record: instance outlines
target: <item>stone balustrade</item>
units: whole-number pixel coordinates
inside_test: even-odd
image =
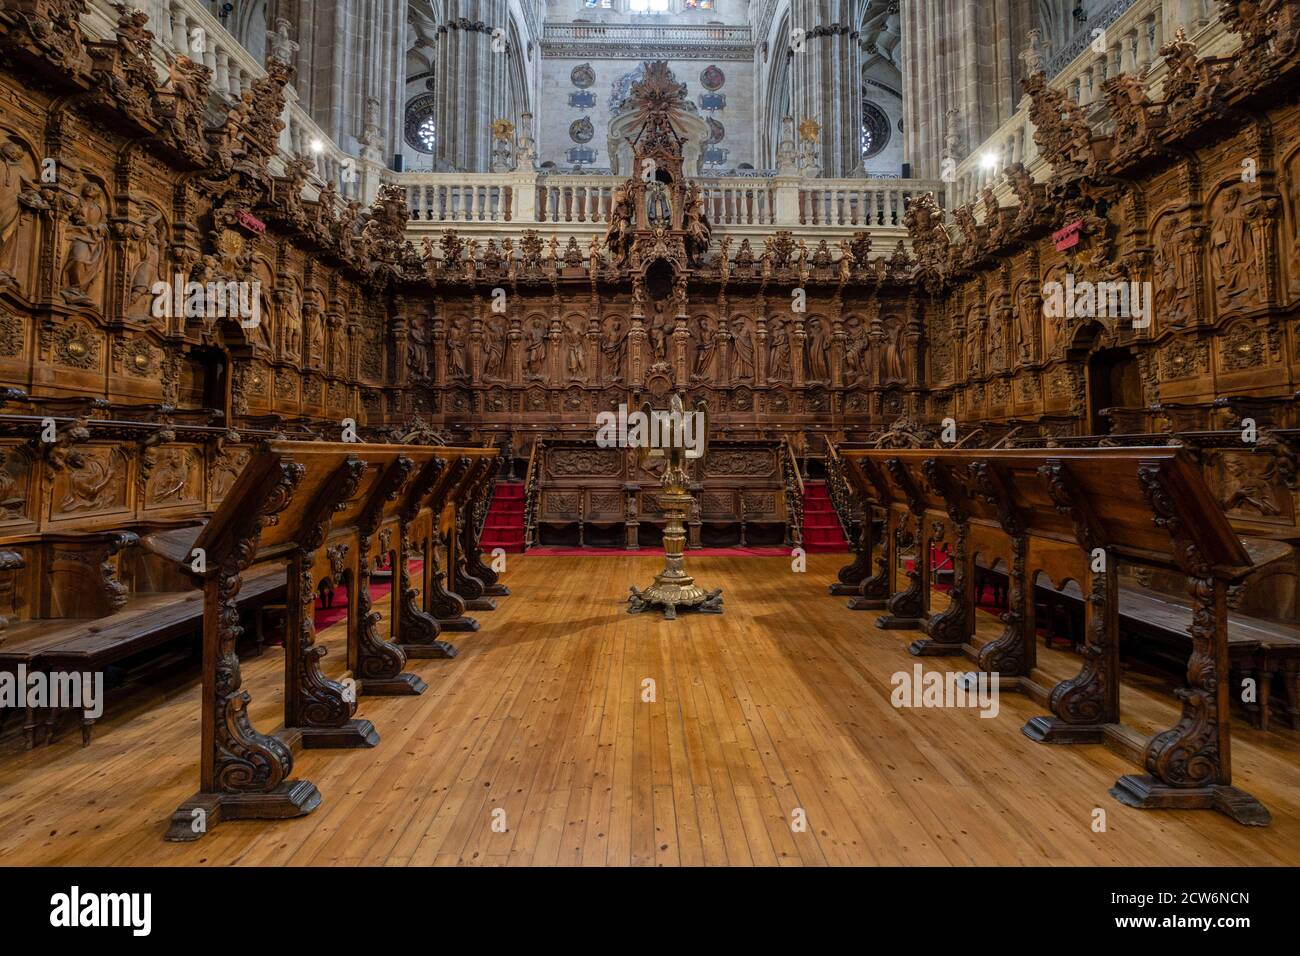
[[[1166,71],[1158,51],[1182,26],[1203,56],[1228,53],[1238,42],[1215,14],[1213,0],[1122,0],[1089,29],[1077,55],[1062,65],[1063,56],[1048,61],[1049,85],[1065,92],[1088,111],[1091,119],[1100,125],[1105,123],[1105,103],[1101,87],[1106,79],[1124,72],[1141,74],[1157,96]],[[1013,116],[958,164],[948,190],[950,209],[977,200],[986,186],[992,186],[1004,203],[1011,194],[1004,177],[1005,169],[1016,162],[1024,163],[1037,180],[1047,175],[1033,140],[1034,126],[1029,120],[1027,97]]]
[[[149,15],[148,28],[154,33],[160,82],[166,74],[166,55],[186,55],[212,70],[210,90],[217,113],[215,120],[267,73],[265,69],[224,27],[200,0],[136,0],[134,5]],[[308,186],[310,198],[327,179],[335,182],[342,196],[369,203],[378,191],[380,164],[352,157],[330,138],[298,103],[295,89],[285,89],[286,106],[280,142],[282,159],[300,155],[314,159],[319,181]],[[112,39],[118,15],[110,0],[93,0],[82,24],[88,38]]]
[[[625,178],[610,175],[548,174],[517,172],[481,174],[416,172],[384,174],[386,179],[405,187],[413,232],[439,231],[450,226],[463,233],[506,231],[503,224],[546,231],[546,225],[566,226],[565,234],[584,237],[605,231],[615,189]],[[902,219],[908,198],[923,192],[934,192],[942,201],[944,185],[941,181],[906,179],[808,179],[776,176],[770,177],[697,177],[714,231],[761,238],[781,228],[832,240],[866,228],[879,236],[905,236]]]

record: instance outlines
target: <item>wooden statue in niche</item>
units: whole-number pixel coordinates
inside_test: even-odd
[[[587,379],[586,344],[585,339],[585,324],[579,316],[570,316],[565,325],[563,333],[566,355],[566,366],[569,380],[573,382],[585,383]]]
[[[623,362],[626,349],[626,332],[623,326],[623,320],[616,316],[607,316],[602,323],[601,351],[602,357],[602,381],[607,384],[614,384],[623,381]]]
[[[830,383],[830,337],[826,320],[821,317],[813,317],[808,320],[807,326],[808,334],[806,346],[807,350],[807,382]]]
[[[1155,310],[1163,327],[1178,328],[1191,321],[1191,277],[1188,271],[1188,257],[1185,251],[1186,244],[1180,234],[1180,217],[1176,214],[1171,214],[1160,222],[1155,231],[1156,239],[1154,254],[1155,280],[1154,284]]]
[[[483,373],[484,380],[490,382],[500,382],[506,380],[506,366],[505,362],[508,334],[504,317],[499,314],[493,314],[488,324],[487,333],[484,340],[485,354]]]
[[[37,210],[48,209],[48,204],[39,192],[35,162],[29,151],[17,139],[9,138],[0,147],[0,289],[15,284],[20,292],[25,291],[30,268],[32,251],[36,249]]]
[[[547,343],[547,329],[545,320],[539,316],[535,316],[529,320],[527,328],[527,343],[525,353],[525,363],[528,379],[534,381],[544,381],[548,348]]]
[[[1242,188],[1234,186],[1225,190],[1215,202],[1215,213],[1211,216],[1210,251],[1218,306],[1221,311],[1246,307],[1257,294],[1257,256],[1248,211],[1242,200]]]
[[[769,382],[781,382],[786,383],[792,380],[790,341],[788,326],[785,320],[778,316],[771,319],[768,324],[768,343],[769,353],[767,375]]]
[[[752,320],[747,316],[737,316],[732,319],[731,326],[732,343],[731,384],[749,384],[753,382],[755,372],[754,359],[754,347],[752,335]]]
[[[255,292],[259,297],[259,309],[256,322],[242,323],[237,315],[230,318],[243,328],[246,339],[258,352],[273,353],[274,305],[274,273],[269,263],[259,259],[256,264],[254,273],[257,283]]]
[[[719,323],[713,316],[706,314],[697,317],[695,321],[696,346],[695,360],[691,377],[693,382],[712,384],[717,381],[718,351],[718,337]]]
[[[428,329],[428,317],[423,315],[418,315],[411,319],[406,346],[406,362],[412,381],[426,381],[429,377],[429,365],[431,336]]]
[[[166,239],[166,228],[162,213],[151,206],[146,208],[142,222],[130,225],[127,230],[127,236],[132,240],[135,264],[132,270],[128,288],[125,315],[128,320],[151,324],[156,321],[154,310],[154,286],[163,280],[163,249]]]
[[[1038,298],[1035,294],[1032,282],[1027,282],[1022,285],[1017,301],[1017,343],[1019,359],[1023,362],[1031,362],[1037,359],[1037,349],[1036,345],[1038,322],[1041,311],[1041,305]]]
[[[446,366],[449,379],[460,381],[468,381],[468,375],[466,356],[467,335],[465,323],[463,317],[457,317],[452,320],[448,333],[447,350],[447,362]]]
[[[904,323],[902,317],[895,314],[884,319],[884,348],[881,375],[882,384],[904,383],[908,380],[904,355],[905,348],[903,339]]]
[[[296,361],[300,359],[302,343],[302,299],[297,279],[291,277],[276,297],[280,307],[281,325],[284,331],[283,348],[283,358]]]
[[[78,305],[94,305],[92,294],[97,292],[108,242],[108,214],[103,189],[93,181],[84,181],[79,190],[69,218],[70,224],[62,274],[62,296],[67,302]]]
[[[845,342],[843,362],[844,384],[850,386],[868,384],[869,370],[867,336],[861,319],[856,316],[850,316],[845,323]]]
[[[325,301],[323,293],[316,287],[310,285],[306,291],[302,307],[305,331],[305,345],[304,366],[310,368],[319,368],[324,356],[324,321]]]

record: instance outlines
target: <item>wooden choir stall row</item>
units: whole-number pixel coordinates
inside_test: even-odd
[[[1140,755],[1146,774],[1122,776],[1109,792],[1124,804],[1144,808],[1214,808],[1242,824],[1267,825],[1271,815],[1255,798],[1232,786],[1226,588],[1249,572],[1251,560],[1195,467],[1176,446],[1069,449],[837,449],[865,515],[856,563],[845,569],[831,593],[856,592],[850,607],[885,611],[875,622],[880,629],[921,631],[908,650],[915,655],[967,655],[998,679],[1001,690],[1019,690],[1049,707],[1052,714],[1033,718],[1022,731],[1034,741],[1059,744],[1104,743],[1121,753]],[[1185,574],[1193,611],[1186,685],[1177,691],[1183,712],[1177,724],[1145,741],[1120,722],[1118,561]],[[1054,684],[1037,666],[1034,582],[1040,571],[1059,586],[1072,579],[1085,594],[1083,660],[1078,676]],[[1008,602],[1000,636],[978,648],[974,642],[977,557],[986,568],[1001,560],[1008,569]],[[932,549],[944,544],[952,548],[954,569],[948,608],[931,611]],[[873,528],[872,511],[883,512],[883,536]],[[899,564],[904,549],[916,554],[911,566]]]
[[[497,462],[496,449],[374,444],[276,441],[256,453],[194,545],[204,552],[203,701],[199,791],[174,812],[167,840],[195,841],[222,820],[293,817],[313,811],[322,798],[313,783],[292,778],[294,748],[372,748],[380,738],[370,721],[357,717],[359,698],[371,695],[407,695],[423,693],[426,683],[404,669],[411,658],[452,657],[457,653],[442,632],[478,629],[466,609],[494,609],[495,598],[509,593],[478,552],[476,515],[490,489]],[[287,568],[288,588],[284,654],[284,726],[267,735],[249,722],[249,693],[241,690],[238,597],[245,576],[270,563]],[[325,677],[319,664],[326,649],[315,641],[313,581],[330,576],[348,582],[347,665],[351,676],[339,682]],[[389,638],[380,635],[370,593],[373,571],[385,562],[394,570]],[[411,581],[411,560],[423,560],[420,582]],[[447,570],[439,568],[437,550],[445,541]]]

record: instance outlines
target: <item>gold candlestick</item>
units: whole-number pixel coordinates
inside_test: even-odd
[[[684,569],[685,523],[694,499],[689,492],[685,463],[687,459],[705,459],[708,439],[708,418],[705,403],[699,402],[696,410],[698,427],[704,428],[699,450],[691,450],[676,442],[667,447],[651,447],[649,442],[640,449],[640,460],[643,468],[650,458],[664,458],[665,464],[658,500],[667,520],[663,538],[665,551],[665,568],[645,591],[630,585],[629,613],[637,613],[661,606],[666,620],[676,619],[677,607],[708,613],[723,613],[721,588],[705,592]],[[681,420],[683,405],[680,394],[671,398],[669,415]],[[642,409],[647,421],[653,421],[653,414],[647,402]],[[675,428],[673,435],[680,439],[682,431]]]

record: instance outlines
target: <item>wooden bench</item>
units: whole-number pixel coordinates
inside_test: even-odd
[[[92,673],[183,636],[201,632],[204,607],[202,590],[195,588],[188,591],[145,593],[131,597],[120,611],[106,617],[87,619],[52,619],[28,621],[9,628],[0,649],[0,669],[14,674]],[[283,597],[285,586],[284,567],[270,564],[247,573],[237,601],[241,612]],[[24,728],[27,749],[53,740],[62,709],[27,707]],[[82,745],[89,745],[94,721],[81,712]]]
[[[1273,682],[1282,677],[1286,697],[1276,706],[1291,729],[1300,729],[1300,629],[1234,612],[1227,621],[1229,671],[1234,675],[1230,699],[1241,703],[1254,726],[1266,732],[1270,727]],[[1177,667],[1184,665],[1191,645],[1192,607],[1175,597],[1122,585],[1118,593],[1120,637],[1126,642],[1138,641],[1158,658]],[[1036,594],[1067,606],[1074,621],[1081,621],[1084,613],[1083,595],[1078,585],[1071,581],[1059,589],[1037,585]],[[1256,693],[1253,700],[1243,700],[1243,680],[1255,680]],[[1005,580],[1004,571],[988,572]],[[1129,653],[1134,649],[1131,643],[1120,650]]]

